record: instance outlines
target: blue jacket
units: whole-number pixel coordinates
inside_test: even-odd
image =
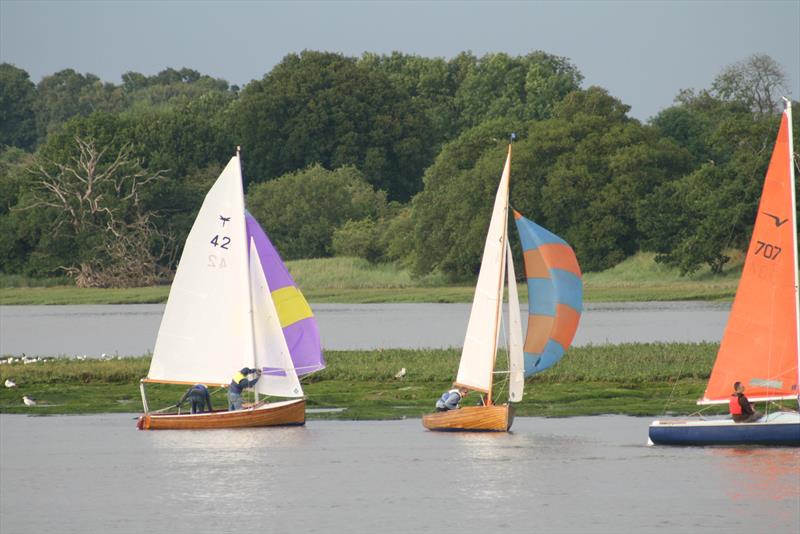
[[[446,392],[437,400],[436,404],[436,408],[443,409],[452,410],[457,409],[459,404],[462,399],[461,395],[458,389],[453,389]]]
[[[177,404],[179,406],[188,399],[192,402],[198,403],[202,403],[208,407],[208,411],[213,411],[209,392],[207,387],[203,384],[195,384],[187,390],[183,396]]]

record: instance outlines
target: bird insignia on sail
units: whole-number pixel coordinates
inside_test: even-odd
[[[781,226],[789,220],[788,218],[781,220],[779,216],[766,212],[761,212],[768,216],[774,219],[775,224],[776,228]]]

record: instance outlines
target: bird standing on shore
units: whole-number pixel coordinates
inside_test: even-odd
[[[36,406],[37,402],[28,396],[26,395],[24,396],[23,397],[23,401],[26,406],[33,407],[31,406]]]
[[[404,367],[399,370],[394,376],[395,379],[403,379],[406,374],[406,368]]]
[[[6,388],[12,388],[16,387],[16,383],[14,382],[10,379],[6,379],[4,384]]]

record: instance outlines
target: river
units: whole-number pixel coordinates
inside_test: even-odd
[[[164,308],[164,304],[150,305],[11,306],[0,306],[0,355],[59,356],[141,355],[152,351]],[[390,348],[443,348],[462,345],[470,308],[468,304],[312,304],[317,319],[324,348],[332,350]],[[730,308],[730,303],[686,302],[648,302],[644,303],[603,303],[586,305],[573,345],[632,342],[671,341],[720,341]]]
[[[38,417],[0,414],[0,495],[0,531],[6,534],[29,532],[100,533],[293,532],[637,532],[748,532],[800,532],[800,449],[646,447],[648,419],[620,416],[580,417],[559,419],[517,418],[511,433],[436,433],[423,430],[419,420],[351,422],[311,421],[304,427],[205,431],[137,431],[130,414]]]

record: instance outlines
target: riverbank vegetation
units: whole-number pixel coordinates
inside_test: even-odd
[[[373,264],[361,258],[338,257],[288,261],[289,269],[311,303],[412,303],[423,302],[436,303],[471,302],[475,286],[449,284],[443,276],[414,277],[409,269],[401,267],[394,263]],[[592,302],[699,300],[724,300],[733,297],[741,270],[741,259],[734,254],[733,266],[723,275],[714,275],[707,268],[689,276],[681,276],[679,269],[655,262],[653,253],[639,253],[606,271],[584,274],[585,301]],[[166,301],[169,290],[168,285],[138,288],[80,288],[73,286],[42,284],[37,280],[31,281],[34,285],[27,288],[19,277],[11,277],[12,287],[5,286],[4,277],[0,277],[0,304],[13,305],[162,303]],[[527,286],[521,282],[519,289],[522,302],[527,298]]]
[[[719,345],[710,343],[649,343],[574,347],[557,366],[527,381],[523,402],[516,404],[519,416],[561,416],[607,414],[649,415],[694,413],[698,408],[694,401],[702,395]],[[430,410],[435,400],[450,386],[457,368],[460,352],[456,350],[391,350],[368,351],[330,351],[326,353],[327,369],[303,379],[311,419],[391,419],[420,416]],[[0,365],[0,381],[13,380],[17,387],[0,389],[0,413],[68,414],[141,411],[139,379],[147,375],[149,356],[106,360],[57,359],[27,364],[20,362]],[[185,390],[184,386],[147,384],[150,407],[155,410],[175,404]],[[500,402],[505,402],[506,389],[501,368],[494,397]],[[226,389],[214,389],[212,397],[214,406],[221,408],[226,405]],[[22,401],[23,394],[38,400],[37,407],[26,407]],[[314,413],[313,408],[345,408],[339,412]],[[703,413],[723,413],[725,408],[709,407]],[[402,380],[394,377],[402,367],[407,370]],[[474,393],[464,401],[470,405],[478,400]]]
[[[707,268],[722,281],[731,267],[731,250],[742,251],[747,245],[775,133],[787,78],[780,65],[767,56],[755,55],[722,69],[709,88],[680,92],[674,104],[645,123],[628,116],[629,106],[598,86],[584,87],[580,69],[568,59],[539,51],[520,56],[461,53],[447,60],[403,54],[348,56],[328,52],[307,51],[288,55],[266,75],[241,88],[189,68],[167,69],[153,75],[127,71],[119,84],[103,82],[96,76],[65,69],[33,83],[25,71],[7,63],[0,64],[0,228],[0,273],[29,277],[68,277],[80,288],[129,288],[170,283],[186,236],[206,193],[239,144],[242,148],[247,204],[287,260],[357,256],[407,282],[403,294],[438,301],[469,294],[449,287],[474,285],[490,211],[511,131],[516,133],[512,163],[511,202],[521,213],[565,238],[574,248],[585,273],[602,273],[643,251],[686,276]],[[321,286],[303,285],[312,301],[392,301],[396,286]],[[701,294],[688,287],[649,284],[650,298],[718,298],[728,295],[709,278]],[[587,276],[588,298],[637,299],[641,287],[595,283]],[[163,288],[134,297],[114,293],[106,301],[163,300]],[[353,298],[336,293],[339,288],[363,293]],[[448,286],[432,298],[429,288]],[[518,243],[513,242],[517,262],[522,258]]]

